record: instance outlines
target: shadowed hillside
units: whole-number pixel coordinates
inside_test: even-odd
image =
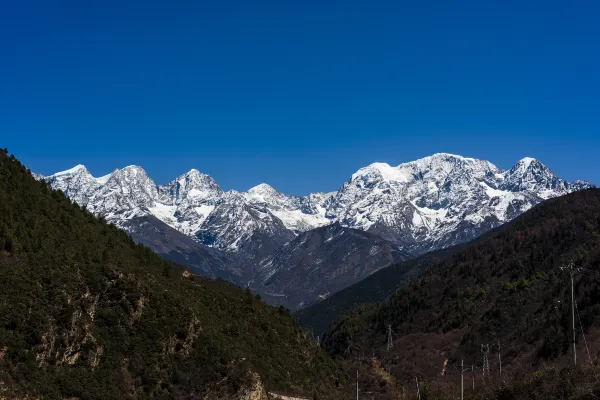
[[[416,280],[404,286],[386,301],[356,308],[338,320],[324,338],[324,343],[332,355],[344,360],[349,365],[361,365],[365,372],[365,386],[373,388],[377,381],[372,368],[365,363],[363,355],[374,351],[377,360],[400,382],[414,381],[414,375],[440,383],[446,380],[440,376],[446,361],[449,369],[454,371],[463,356],[467,365],[481,366],[481,344],[500,342],[504,373],[508,376],[534,370],[547,363],[562,363],[571,352],[571,315],[569,274],[561,269],[571,260],[583,270],[575,276],[575,290],[581,327],[587,335],[591,358],[595,357],[600,349],[598,335],[600,322],[600,189],[590,189],[547,201],[521,216],[504,232],[471,245],[444,262],[431,268]],[[588,360],[582,334],[578,332],[577,337],[580,359]],[[393,334],[393,347],[387,351],[388,324]],[[497,350],[492,350],[493,357],[497,357]]]
[[[182,274],[183,269],[159,257],[146,247],[137,244],[121,230],[100,220],[71,202],[62,194],[33,179],[29,172],[5,150],[0,152],[0,397],[13,397],[99,399],[188,398],[233,399],[251,393],[258,399],[266,398],[266,389],[333,399],[339,395],[336,385],[344,388],[345,378],[338,366],[318,347],[308,333],[297,326],[287,309],[267,306],[233,284]]]

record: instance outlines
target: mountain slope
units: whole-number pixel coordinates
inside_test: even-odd
[[[427,253],[423,255],[382,269],[360,281],[336,293],[322,301],[301,309],[294,313],[295,318],[305,328],[320,335],[324,333],[336,319],[354,308],[366,303],[373,303],[385,300],[405,284],[418,277],[429,268],[450,258],[455,254],[469,246],[490,238],[501,233],[512,226],[514,220],[489,231],[470,242],[461,244]]]
[[[8,398],[53,398],[110,399],[240,398],[251,395],[261,399],[266,398],[265,390],[280,390],[306,395],[337,397],[334,383],[346,381],[337,366],[315,344],[313,339],[296,325],[286,309],[266,306],[251,295],[228,283],[182,274],[182,269],[160,258],[145,246],[137,244],[122,231],[73,204],[60,191],[52,191],[43,183],[38,182],[5,150],[0,152],[0,383],[0,396]]]
[[[126,222],[124,227],[136,243],[140,243],[153,249],[156,253],[165,258],[186,266],[193,272],[209,278],[221,278],[237,284],[243,287],[244,281],[244,271],[233,255],[207,246],[194,240],[152,216],[144,216],[131,219]]]
[[[390,296],[404,284],[418,276],[431,266],[436,264],[449,257],[465,245],[458,245],[450,248],[427,253],[419,257],[391,265],[376,272],[369,276],[321,301],[298,310],[294,315],[300,325],[312,331],[318,335],[322,335],[336,319],[352,309],[362,304],[380,301]]]
[[[287,243],[272,255],[264,260],[257,266],[251,288],[269,296],[293,310],[326,297],[388,265],[408,258],[410,256],[401,251],[392,243],[370,233],[341,226],[338,223],[315,229],[301,234],[293,240]]]
[[[393,376],[402,380],[413,380],[415,375],[435,380],[447,359],[453,368],[463,356],[467,365],[481,365],[481,344],[501,342],[502,350],[502,368],[505,373],[516,373],[552,360],[559,359],[569,353],[571,313],[568,274],[562,269],[571,259],[586,272],[575,276],[575,290],[582,326],[588,335],[590,350],[593,355],[600,349],[597,338],[600,331],[600,236],[600,189],[589,189],[547,201],[520,217],[504,232],[470,246],[425,272],[420,278],[396,292],[389,300],[376,304],[358,307],[337,321],[327,334],[324,343],[331,353],[352,363],[359,358],[356,349],[373,348],[382,365],[389,367]],[[388,324],[392,329],[394,341],[392,349],[386,351]],[[582,337],[578,334],[579,352],[586,351],[581,346]]]

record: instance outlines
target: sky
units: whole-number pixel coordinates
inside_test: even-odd
[[[194,167],[213,176],[224,189],[245,190],[265,181],[280,191],[293,194],[335,190],[358,169],[375,161],[395,165],[442,151],[487,160],[506,170],[526,155],[537,158],[566,180],[585,179],[600,184],[600,1],[489,1],[405,0],[205,1],[88,1],[0,0],[0,143],[36,173],[50,174],[82,163],[97,177],[131,164],[142,166],[157,183],[165,183]]]

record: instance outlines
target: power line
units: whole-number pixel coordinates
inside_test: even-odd
[[[591,363],[591,357],[587,343],[583,329],[582,322],[580,316],[579,310],[578,309],[577,302],[575,302],[575,307],[580,325],[582,336],[585,344],[589,362]]]
[[[566,269],[569,273],[570,277],[571,289],[571,300],[572,322],[572,338],[573,354],[574,364],[576,365],[577,361],[576,350],[576,342],[575,319],[575,314],[574,291],[574,280],[573,278],[577,270],[574,267],[574,262],[571,260],[566,268],[562,267],[561,266],[561,270]]]

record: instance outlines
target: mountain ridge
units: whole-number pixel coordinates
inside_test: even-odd
[[[541,200],[589,187],[590,183],[583,181],[568,182],[554,175],[550,169],[536,159],[527,157],[520,160],[506,172],[487,161],[445,153],[439,153],[393,167],[386,163],[374,163],[360,169],[335,192],[297,196],[280,193],[267,183],[259,184],[245,192],[223,191],[213,178],[194,169],[163,185],[157,185],[139,166],[129,166],[97,179],[82,165],[43,178],[75,201],[120,226],[125,220],[145,215],[152,215],[185,234],[209,245],[227,251],[237,251],[236,240],[231,237],[220,242],[216,237],[226,237],[236,226],[231,220],[220,229],[215,229],[206,222],[210,215],[234,213],[244,214],[243,205],[257,211],[258,215],[245,215],[251,230],[265,232],[271,236],[286,230],[294,234],[338,222],[345,226],[374,232],[387,239],[414,249],[416,254],[458,243],[513,218]],[[252,235],[246,234],[245,242]]]
[[[258,271],[280,250],[303,234],[336,224],[346,228],[368,232],[373,246],[382,240],[389,244],[392,254],[402,253],[404,259],[467,242],[480,235],[509,221],[542,201],[592,186],[586,181],[568,182],[558,177],[547,166],[532,158],[522,158],[509,170],[501,170],[488,161],[440,153],[393,167],[385,163],[374,163],[357,170],[336,192],[311,194],[304,196],[285,195],[264,182],[245,192],[224,191],[212,177],[193,169],[162,185],[157,185],[142,167],[128,166],[99,178],[94,178],[82,164],[42,179],[95,214],[131,232],[137,231],[136,239],[177,261],[188,260],[190,265],[210,276],[226,277],[238,285],[252,285],[256,290],[266,289]],[[311,296],[302,298],[294,295],[295,290],[280,280],[280,287],[270,287],[268,293],[277,293],[276,298],[264,297],[275,304],[282,301],[292,309],[318,300]],[[305,288],[306,293],[332,294],[327,290],[321,292],[320,284],[340,289],[333,270],[344,270],[351,276],[350,266],[331,261],[326,269],[318,268],[329,280]],[[353,245],[368,246],[348,229],[341,247],[334,250],[325,246],[319,253],[325,257],[327,253],[351,253]],[[309,275],[295,277],[310,280],[310,272],[300,265],[309,257],[300,246],[292,246],[291,250],[299,252],[288,259],[298,263],[292,267],[295,272],[303,271]],[[359,251],[360,258],[350,263],[356,270],[374,272],[382,267],[369,264],[369,252]],[[210,249],[190,245],[180,246],[182,238],[157,225],[157,220]],[[279,276],[285,276],[288,266],[276,262]],[[402,260],[395,256],[387,259],[392,263]],[[190,254],[190,248],[198,248],[198,255]],[[168,244],[164,240],[169,237],[176,243]],[[158,237],[141,237],[140,232]],[[355,279],[342,278],[350,285]],[[214,265],[216,260],[222,260],[224,265]],[[134,221],[146,224],[136,228]],[[176,249],[164,253],[165,248]],[[149,226],[149,217],[155,218]]]

